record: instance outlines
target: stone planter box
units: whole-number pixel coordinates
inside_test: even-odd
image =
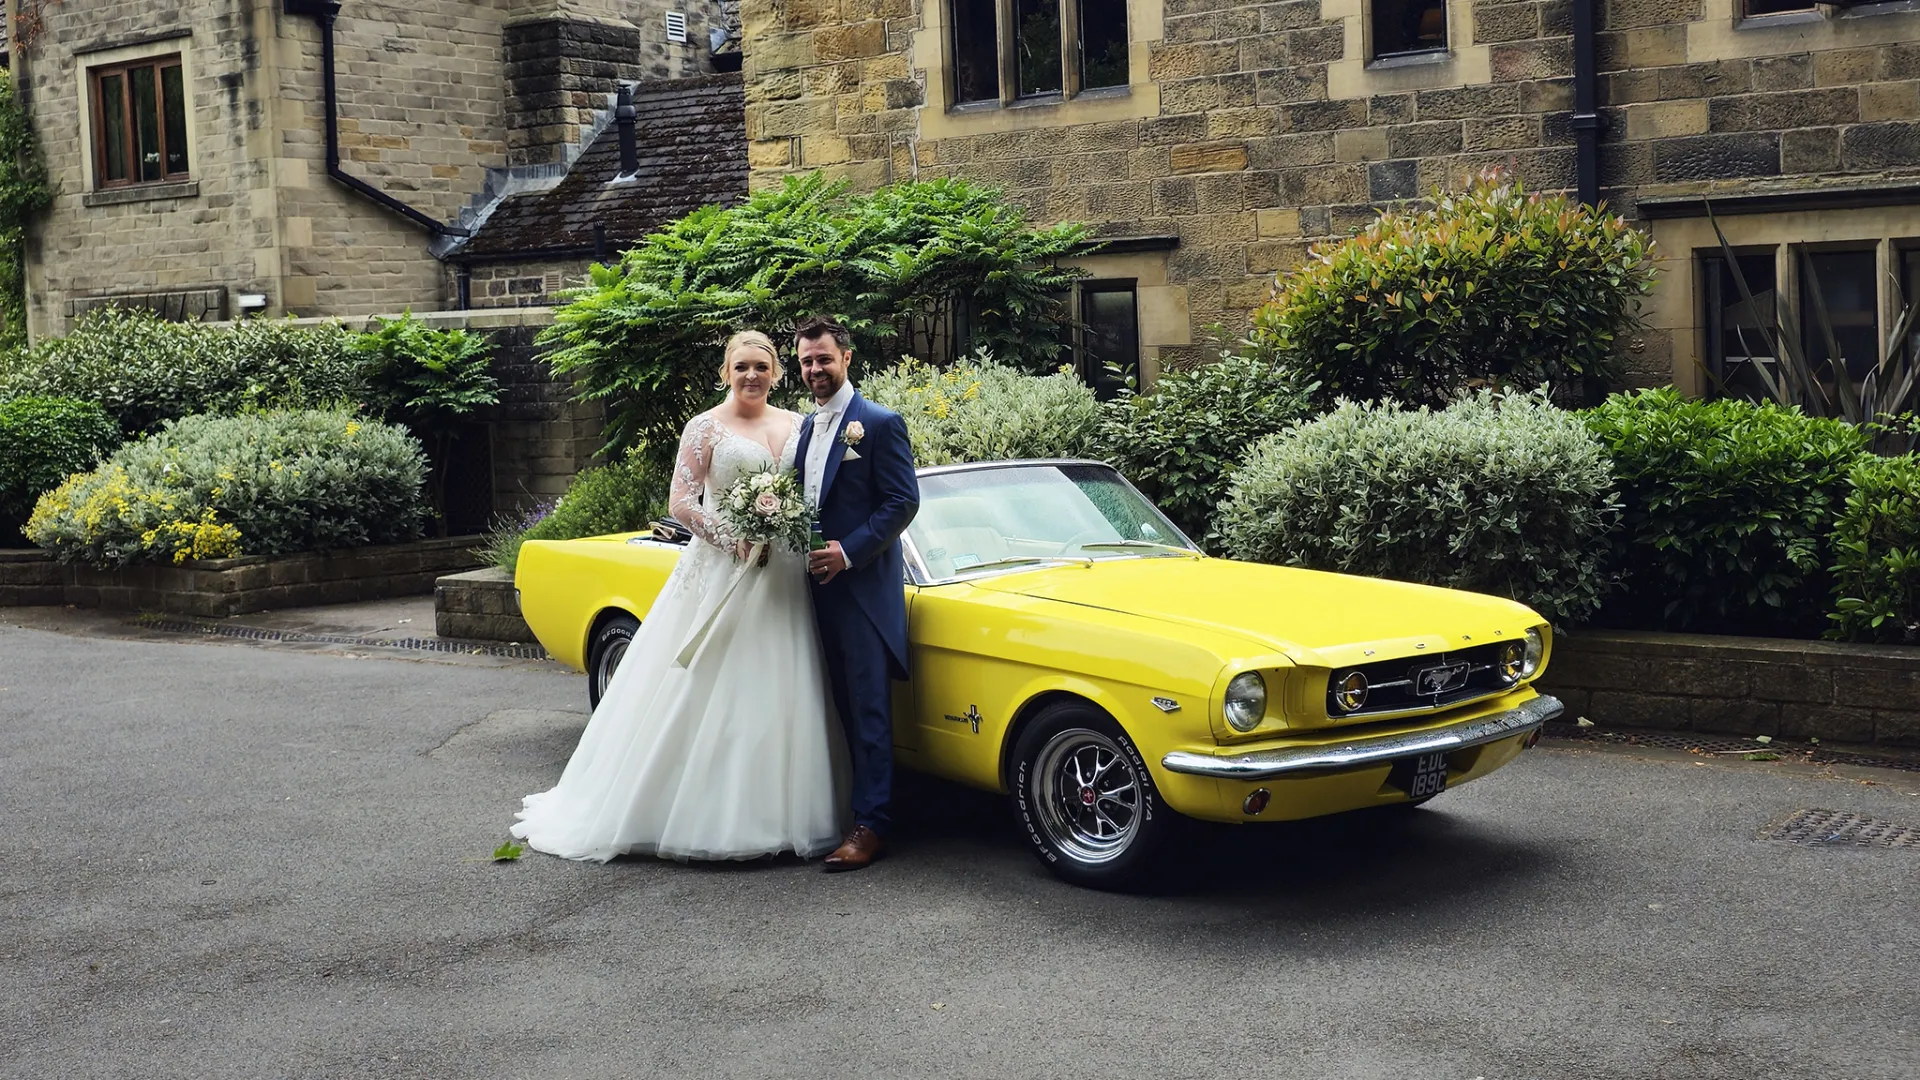
[[[521,618],[512,577],[507,571],[494,567],[441,577],[434,584],[436,632],[441,637],[460,639],[532,643],[537,641],[527,623]]]
[[[147,611],[220,618],[260,611],[428,594],[439,576],[478,565],[473,549],[484,539],[474,535],[406,543],[279,556],[258,556],[189,562],[178,565],[138,565],[114,569],[57,563],[42,551],[0,551],[0,605],[65,604],[114,610]]]
[[[1920,648],[1706,635],[1624,632],[1578,632],[1559,637],[1542,688],[1566,702],[1568,720],[1582,715],[1603,727],[1636,727],[1894,746],[1920,746]]]

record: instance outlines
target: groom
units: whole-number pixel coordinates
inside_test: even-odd
[[[853,829],[824,863],[828,872],[864,869],[880,852],[888,829],[892,773],[891,680],[907,678],[907,634],[903,558],[899,539],[919,508],[919,493],[907,430],[901,416],[862,398],[848,381],[851,338],[845,326],[817,315],[795,328],[795,345],[802,376],[818,407],[800,434],[795,456],[802,468],[805,494],[816,506],[824,548],[810,552],[811,590],[832,693],[851,747]]]

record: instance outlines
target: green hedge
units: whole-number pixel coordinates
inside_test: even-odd
[[[1091,451],[1100,407],[1092,390],[1071,372],[1064,369],[1047,375],[1032,375],[979,354],[941,370],[909,358],[859,384],[862,395],[901,414],[908,426],[916,466],[976,461],[1087,456]]]
[[[1317,248],[1305,266],[1279,278],[1272,300],[1256,312],[1251,340],[1261,354],[1319,383],[1318,400],[1325,407],[1340,399],[1443,405],[1465,388],[1488,384],[1529,389],[1546,384],[1596,397],[1619,378],[1615,337],[1635,323],[1636,304],[1652,287],[1655,272],[1650,239],[1620,218],[1555,195],[1530,194],[1498,173],[1487,173],[1460,193],[1438,195],[1428,207],[1385,213],[1357,236]]]
[[[1130,388],[1102,406],[1098,438],[1099,451],[1177,523],[1192,538],[1203,541],[1213,530],[1213,518],[1224,498],[1232,475],[1254,443],[1311,415],[1311,384],[1303,385],[1283,369],[1261,358],[1229,355],[1190,371],[1170,371],[1161,373],[1150,394],[1135,394]]]
[[[1579,622],[1594,611],[1607,587],[1606,542],[1619,517],[1606,455],[1576,415],[1561,411],[1536,394],[1503,398],[1485,391],[1439,411],[1353,403],[1260,442],[1236,475],[1218,523],[1224,547],[1234,558],[1420,582],[1511,597],[1557,622]]]
[[[491,564],[513,572],[522,544],[529,540],[563,540],[644,530],[652,520],[666,515],[670,481],[636,457],[623,462],[584,470],[574,478],[565,494],[555,501],[534,507],[530,512],[495,529],[478,553]]]
[[[1854,466],[1849,476],[1850,488],[1832,536],[1834,591],[1831,638],[1920,645],[1920,458],[1908,455],[1894,458],[1862,457]]]
[[[251,408],[310,408],[364,400],[365,387],[360,364],[348,347],[355,335],[336,325],[296,326],[284,321],[249,320],[226,327],[164,321],[149,312],[104,308],[89,312],[70,333],[0,357],[0,399],[24,396],[55,396],[95,402],[113,417],[127,437],[136,437],[174,419],[201,413],[232,413]]]
[[[1585,415],[1588,427],[1607,448],[1619,479],[1624,515],[1612,562],[1625,574],[1625,587],[1607,607],[1606,622],[1623,625],[1714,632],[1819,636],[1825,624],[1832,560],[1829,537],[1847,493],[1848,474],[1868,443],[1865,433],[1843,422],[1809,417],[1792,408],[1731,400],[1697,401],[1669,388],[1617,396]]]
[[[95,471],[77,475],[40,499],[26,530],[28,538],[64,560],[110,566],[145,560],[172,561],[251,554],[267,555],[410,540],[419,536],[425,463],[419,444],[403,428],[366,420],[344,410],[274,412],[227,417],[195,416],[172,422],[148,438],[123,446]]]
[[[0,402],[0,545],[15,543],[39,496],[57,486],[70,475],[90,469],[121,442],[119,428],[104,411],[92,403],[61,398],[24,397]]]

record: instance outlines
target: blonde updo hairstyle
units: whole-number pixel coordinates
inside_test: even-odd
[[[730,386],[730,368],[732,356],[740,348],[751,348],[763,351],[771,358],[771,383],[778,384],[783,375],[783,368],[777,348],[769,336],[757,330],[745,330],[734,334],[726,343],[719,371],[722,386]]]

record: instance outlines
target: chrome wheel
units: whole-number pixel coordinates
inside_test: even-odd
[[[1035,758],[1031,777],[1033,802],[1038,824],[1047,842],[1063,855],[1086,864],[1102,864],[1117,858],[1129,848],[1141,830],[1144,794],[1140,778],[1129,755],[1106,733],[1078,726],[1057,733],[1044,744]]]
[[[595,674],[595,700],[604,696],[614,674],[630,644],[628,639],[622,638],[611,642],[602,650]]]

